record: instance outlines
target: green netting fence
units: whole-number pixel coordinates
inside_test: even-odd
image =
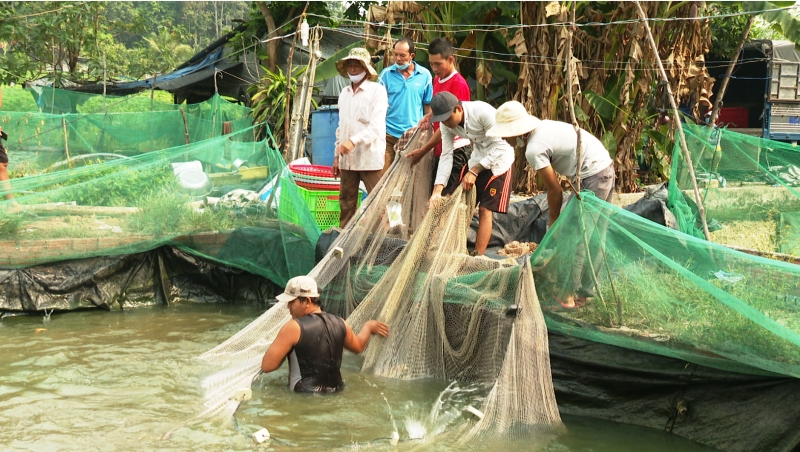
[[[713,242],[766,252],[777,252],[800,255],[800,244],[795,219],[800,211],[800,150],[795,145],[763,139],[730,131],[686,124],[685,134]],[[683,232],[699,237],[704,237],[693,190],[689,167],[677,143],[674,149],[669,192],[669,205],[676,217]]]
[[[0,185],[0,268],[19,268],[61,260],[143,252],[166,244],[265,276],[280,286],[293,276],[305,274],[314,266],[314,250],[320,231],[298,187],[294,183],[281,156],[266,140],[256,141],[251,124],[224,135],[215,128],[211,138],[196,133],[186,145],[180,110],[127,113],[54,115],[34,112],[0,111],[0,120],[9,136],[10,171],[16,166],[19,148],[53,146],[58,154],[64,150],[63,124],[67,123],[70,156],[88,153],[87,158],[62,163]],[[231,118],[220,112],[218,96],[207,104],[192,107],[204,117],[186,117],[199,130]],[[1,199],[12,192],[14,200]]]
[[[142,96],[118,97],[86,94],[48,88],[18,90],[3,88],[3,107],[0,111],[0,124],[10,139],[5,143],[9,153],[11,170],[28,174],[47,170],[59,162],[65,162],[69,159],[82,159],[93,154],[111,154],[129,156],[194,143],[229,133],[250,130],[250,134],[238,133],[236,140],[241,141],[255,141],[256,137],[249,114],[249,109],[227,101],[219,96],[199,104],[177,105],[154,101]],[[54,104],[63,105],[60,109],[47,108]],[[108,157],[100,155],[97,159]]]
[[[800,377],[800,266],[794,264],[751,255],[661,226],[584,193],[583,201],[572,200],[532,256],[537,290],[550,330],[595,341],[677,358],[722,369],[753,373],[769,372]],[[567,309],[557,302],[575,288],[576,280],[585,293],[595,292],[587,303],[575,309]],[[580,254],[591,256],[583,265],[576,263]]]

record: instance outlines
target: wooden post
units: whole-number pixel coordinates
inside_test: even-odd
[[[103,110],[105,114],[106,112],[106,103],[107,87],[106,89],[107,81],[107,65],[106,54],[104,51],[103,56]]]
[[[723,97],[729,81],[740,54],[746,41],[752,26],[754,19],[754,15],[750,15],[736,49],[732,57],[729,65],[723,78],[712,109],[712,115],[709,122],[709,126],[713,128],[716,124]]]
[[[65,118],[62,117],[62,126],[64,139],[65,149],[66,158],[69,166],[72,170],[73,166],[70,160],[69,147],[68,142],[68,138],[67,127]]]
[[[707,241],[711,241],[704,209],[696,178],[692,160],[686,144],[686,139],[676,104],[669,84],[669,80],[663,66],[662,61],[658,53],[658,49],[647,21],[647,17],[638,0],[633,0],[636,6],[647,33],[648,38],[655,56],[662,78],[666,83],[665,89],[667,90],[675,124],[679,133],[680,144],[683,156],[688,165],[689,172],[692,182],[695,199],[702,224],[704,235]]]
[[[151,103],[150,108],[151,106],[151,112],[153,111],[154,105],[154,90],[156,86],[157,80],[157,74],[155,74],[153,80],[153,82],[151,86],[151,90],[150,97]]]
[[[183,108],[181,107],[179,108],[181,113],[184,127],[185,137],[185,144],[190,144],[190,140],[187,122],[185,113]]]
[[[573,6],[571,10],[571,15],[570,22],[568,26],[567,53],[567,62],[568,86],[567,90],[568,94],[569,110],[572,124],[577,136],[576,153],[577,162],[576,175],[576,195],[580,193],[581,185],[580,175],[581,171],[582,145],[580,129],[579,125],[577,121],[574,109],[573,88],[573,81],[575,76],[572,63],[573,55],[573,31],[575,24],[575,11],[577,8],[577,3],[573,1]]]
[[[300,34],[301,26],[310,3],[308,0],[300,17],[289,53],[287,63],[287,71],[286,75],[287,83],[285,98],[284,140],[284,147],[289,146],[290,134],[290,114],[292,75],[292,65],[293,57],[298,35]],[[287,155],[290,149],[286,148],[284,154]]]

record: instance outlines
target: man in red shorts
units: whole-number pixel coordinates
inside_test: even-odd
[[[486,131],[495,125],[496,109],[490,105],[481,101],[462,102],[449,92],[443,92],[434,96],[431,102],[431,107],[433,114],[432,121],[441,122],[442,154],[439,164],[441,168],[446,156],[453,153],[455,137],[466,137],[472,142],[472,151],[467,164],[461,172],[461,185],[464,190],[469,190],[475,184],[479,208],[479,223],[475,246],[476,255],[481,255],[485,253],[492,231],[492,212],[506,213],[510,199],[512,177],[514,158],[514,150],[503,138],[486,136]],[[437,176],[430,203],[436,202],[442,195],[446,183]]]

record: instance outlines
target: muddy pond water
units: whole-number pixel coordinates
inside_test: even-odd
[[[111,451],[144,450],[150,451],[351,450],[454,450],[439,434],[461,421],[466,405],[480,403],[480,389],[437,381],[397,381],[361,374],[359,357],[346,357],[343,369],[346,391],[332,396],[310,396],[290,393],[286,387],[286,368],[259,378],[253,386],[253,399],[241,405],[233,421],[191,421],[202,409],[201,379],[214,370],[194,357],[222,342],[264,312],[260,306],[188,304],[140,307],[122,312],[84,311],[53,315],[48,321],[39,316],[6,317],[0,320],[0,427],[0,449],[7,451]],[[594,451],[697,452],[714,450],[659,431],[586,418],[564,417],[568,432],[542,446],[485,444],[482,450],[539,450],[563,452]],[[270,441],[256,445],[250,435],[263,427],[271,433]],[[392,432],[397,431],[401,440],[395,448],[389,444]]]

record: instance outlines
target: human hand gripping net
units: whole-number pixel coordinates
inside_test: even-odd
[[[418,179],[431,174],[430,165],[418,164],[412,168],[408,159],[399,159],[370,198],[368,205],[348,226],[333,247],[341,249],[338,254],[329,253],[311,273],[322,289],[321,297],[326,311],[343,315],[356,332],[370,318],[387,322],[392,333],[388,339],[374,339],[366,350],[363,371],[386,377],[404,379],[434,378],[486,384],[488,395],[481,409],[483,416],[478,422],[468,422],[450,432],[460,441],[479,444],[485,440],[541,438],[543,433],[557,433],[563,429],[555,400],[550,369],[547,332],[537,297],[529,262],[521,266],[510,260],[502,261],[471,257],[467,253],[466,236],[475,203],[474,190],[464,194],[459,188],[451,198],[439,204],[415,224],[414,213],[425,208],[415,206],[414,198],[424,206],[428,196],[412,196],[421,186],[430,187],[429,180],[422,184]],[[203,357],[218,362],[228,361],[229,368],[206,379],[208,410],[232,413],[238,403],[231,403],[232,409],[214,409],[226,395],[234,393],[238,386],[247,386],[257,374],[261,356],[281,324],[288,320],[285,307],[276,305],[244,330]],[[393,198],[403,203],[404,225],[390,228],[384,207]],[[243,351],[250,335],[260,336],[262,341],[252,341],[253,353]],[[512,304],[518,307],[516,316],[505,315]],[[225,358],[225,354],[236,354],[236,359]]]

